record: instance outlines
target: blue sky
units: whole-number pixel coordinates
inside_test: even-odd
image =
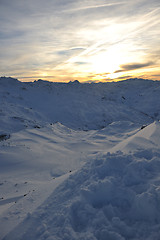
[[[0,68],[1,76],[12,76],[24,81],[30,81],[41,78],[52,81],[68,81],[76,79],[83,81],[108,81],[121,79],[131,77],[139,77],[160,80],[160,4],[159,0],[140,0],[120,1],[116,0],[112,1],[79,0],[75,1],[71,0],[11,0],[0,0],[0,21],[1,25],[0,32]]]

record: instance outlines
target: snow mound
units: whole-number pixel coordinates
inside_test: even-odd
[[[32,216],[30,216],[11,233],[6,239],[21,239],[25,240],[32,239],[45,239],[49,240],[54,239],[61,240],[74,239],[93,239],[97,240],[110,239],[116,240],[133,239],[157,239],[160,235],[160,217],[159,213],[160,209],[160,180],[159,176],[160,168],[160,152],[153,151],[149,159],[143,158],[143,154],[134,154],[130,155],[120,152],[112,154],[108,153],[107,155],[88,163],[79,171],[62,184]]]
[[[160,148],[160,143],[159,139],[160,133],[160,122],[158,121],[156,121],[151,124],[142,128],[134,134],[123,141],[122,141],[114,147],[112,148],[111,152],[115,152],[121,150],[121,151],[129,153],[130,152],[135,151],[135,149],[140,150],[138,149],[149,148]],[[146,155],[145,157],[147,157]]]

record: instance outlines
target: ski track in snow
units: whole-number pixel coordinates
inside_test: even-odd
[[[106,239],[113,240],[123,240],[150,239],[159,240],[160,236],[160,126],[159,118],[160,112],[160,83],[141,79],[132,79],[116,83],[82,84],[75,82],[66,84],[45,82],[41,80],[33,83],[22,83],[15,79],[9,78],[0,78],[0,208],[0,239],[7,240],[68,240],[102,240]]]

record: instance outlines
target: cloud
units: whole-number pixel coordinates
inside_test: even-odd
[[[127,75],[125,76],[114,78],[117,79],[121,80],[131,78],[134,76],[130,75]]]
[[[142,68],[148,67],[153,65],[155,63],[151,62],[146,62],[148,63],[131,63],[120,65],[121,70],[120,68],[120,70],[117,70],[113,73],[118,73],[123,72],[130,71]]]
[[[85,48],[83,47],[74,47],[70,49],[73,51],[78,51],[85,50]]]
[[[127,2],[122,1],[124,2],[117,2],[104,4],[90,5],[82,7],[70,9],[68,10],[63,11],[65,12],[74,12],[83,10],[94,9],[108,7],[112,7],[112,6],[125,4]]]
[[[65,56],[63,55],[69,56],[69,57],[74,55],[75,54],[76,54],[85,50],[85,48],[81,47],[74,47],[74,48],[62,50],[55,52],[59,55]]]
[[[74,62],[75,65],[87,65],[91,63],[86,62],[81,62],[83,61],[79,62]]]
[[[107,78],[105,77],[111,73],[100,73],[98,74],[91,74],[86,77],[91,78],[97,78],[101,77],[102,78]]]
[[[160,74],[154,74],[151,76],[160,77]]]

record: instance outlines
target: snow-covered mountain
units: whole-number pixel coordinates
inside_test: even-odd
[[[47,240],[75,239],[92,240],[153,239],[158,240],[160,236],[160,186],[160,82],[140,79],[130,79],[120,82],[82,84],[77,81],[68,83],[53,83],[40,80],[33,82],[24,83],[12,78],[1,77],[0,82],[0,239]]]
[[[16,131],[28,127],[32,127],[38,125],[43,126],[47,123],[51,123],[60,122],[66,126],[75,129],[100,129],[117,120],[132,121],[142,124],[147,122],[151,123],[154,119],[158,119],[160,110],[159,103],[159,97],[160,85],[158,81],[156,82],[136,79],[115,83],[81,84],[76,82],[70,83],[53,83],[40,80],[32,83],[23,83],[11,78],[0,78],[0,92],[1,106],[0,113],[2,117],[1,120],[1,128],[8,132]]]

